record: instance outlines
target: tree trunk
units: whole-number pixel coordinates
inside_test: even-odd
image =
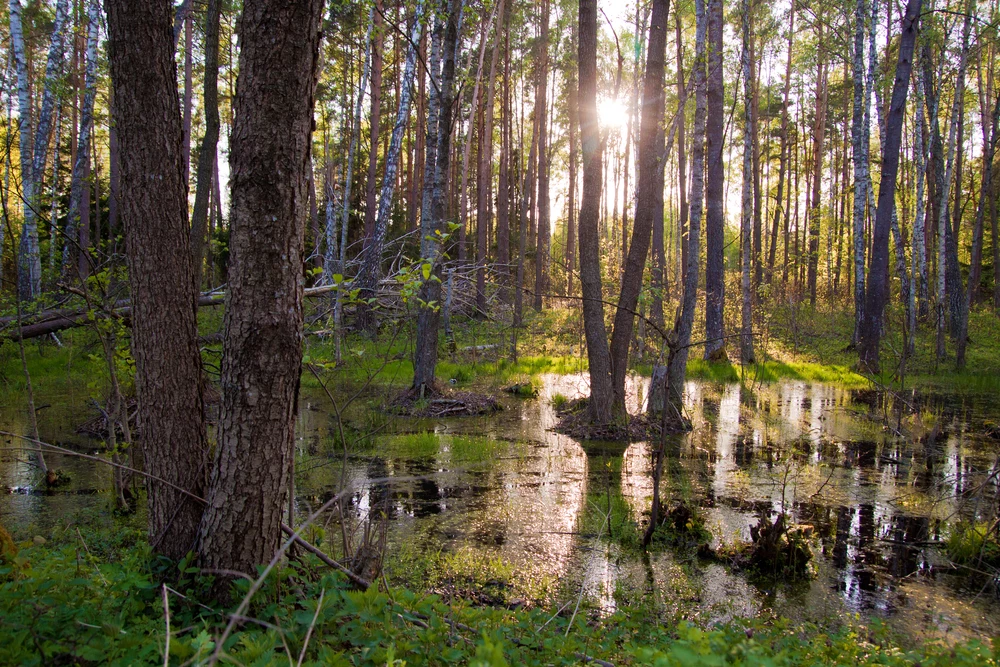
[[[505,51],[503,85],[501,154],[499,162],[498,185],[497,238],[497,261],[500,274],[499,279],[501,288],[500,301],[506,304],[510,304],[510,226],[509,222],[511,207],[513,188],[510,176],[510,169],[512,133],[512,112],[510,94],[510,40],[509,31],[511,12],[509,5],[504,15],[504,47]]]
[[[421,224],[421,259],[430,269],[423,282],[420,291],[421,305],[418,310],[413,389],[421,395],[435,389],[435,371],[437,359],[440,312],[437,306],[441,300],[440,264],[441,248],[437,236],[445,217],[447,179],[451,158],[451,146],[456,58],[460,36],[464,0],[442,0],[442,10],[447,8],[447,25],[442,45],[440,21],[436,25],[431,70],[436,70],[435,57],[443,61],[436,102],[432,93],[431,113],[428,122],[428,170],[434,157],[432,177],[426,179]]]
[[[823,42],[823,24],[820,22],[818,30],[818,56],[814,122],[813,131],[812,184],[811,205],[809,209],[808,232],[809,236],[808,243],[807,283],[811,306],[815,307],[817,296],[817,282],[820,247],[820,235],[822,183],[828,87],[827,83],[828,73],[828,66],[825,60],[825,48]]]
[[[192,258],[195,282],[194,289],[200,292],[202,267],[204,262],[208,209],[219,137],[220,125],[218,102],[218,71],[220,13],[220,0],[208,0],[205,22],[205,40],[204,44],[205,58],[203,97],[205,120],[205,133],[200,146],[196,174],[196,190],[191,222],[191,238]]]
[[[611,421],[612,389],[610,356],[604,319],[598,222],[601,196],[602,146],[597,108],[597,0],[579,0],[579,45],[578,50],[580,119],[583,160],[583,195],[579,219],[580,278],[583,299],[584,328],[587,344],[591,390],[588,407],[591,422],[603,424]]]
[[[551,237],[549,187],[549,166],[547,109],[548,77],[549,61],[548,63],[550,5],[549,0],[543,0],[542,5],[539,63],[539,100],[535,103],[541,105],[538,150],[538,182],[537,199],[538,205],[537,236],[535,262],[535,290],[533,306],[536,311],[541,311],[544,303],[543,297],[548,291],[549,250]]]
[[[45,78],[37,126],[33,135],[31,122],[32,114],[29,92],[29,69],[25,51],[24,36],[21,17],[22,10],[20,0],[10,0],[10,24],[11,46],[17,71],[20,133],[19,140],[24,218],[18,253],[18,296],[23,302],[32,300],[41,294],[41,261],[39,247],[37,213],[48,146],[51,135],[56,92],[64,57],[64,40],[68,13],[66,0],[59,0],[56,4],[55,20],[46,63]]]
[[[662,162],[665,158],[664,153],[665,132],[663,127],[665,108],[664,93],[666,30],[669,10],[669,0],[653,0],[649,32],[649,42],[643,87],[639,147],[639,167],[636,211],[631,242],[624,270],[610,347],[613,391],[613,413],[618,416],[626,416],[625,395],[625,378],[636,308],[643,281],[643,273],[649,249],[652,226],[656,217],[657,189],[661,194],[664,188]]]
[[[381,259],[389,224],[404,132],[409,118],[413,84],[416,67],[416,46],[419,41],[422,28],[423,1],[418,0],[411,29],[396,120],[392,132],[389,146],[384,159],[384,172],[374,227],[366,240],[361,268],[357,280],[357,285],[361,290],[360,296],[362,300],[375,298],[377,285],[381,272]],[[369,311],[364,323],[371,331],[374,324],[374,319]]]
[[[245,0],[240,25],[240,54],[230,155],[232,192],[230,231],[229,289],[227,293],[217,454],[200,534],[199,552],[206,567],[246,573],[271,560],[278,547],[294,449],[294,429],[301,369],[304,229],[307,214],[308,174],[323,0],[290,3],[273,0]]]
[[[685,269],[681,316],[675,327],[677,334],[676,341],[672,344],[668,364],[668,401],[680,415],[690,346],[698,294],[700,262],[700,237],[704,192],[707,105],[706,84],[706,46],[707,18],[704,0],[695,0],[696,22],[696,51],[693,72],[696,103],[692,142],[692,171],[690,201],[690,217],[688,233],[687,253],[688,259]]]
[[[577,202],[578,160],[578,149],[577,130],[579,123],[579,96],[578,83],[575,71],[570,67],[567,72],[567,88],[569,161],[568,168],[569,183],[568,188],[568,213],[565,258],[567,277],[567,284],[566,295],[573,295],[573,279],[576,268],[576,249],[577,229],[576,224]],[[577,35],[577,24],[571,22],[571,48],[576,47]]]
[[[921,71],[915,79],[915,96],[916,118],[914,125],[914,153],[916,164],[916,208],[913,226],[912,251],[912,273],[915,283],[913,291],[917,301],[917,311],[921,317],[926,317],[928,313],[927,297],[928,293],[926,252],[925,243],[926,238],[925,219],[926,200],[925,195],[925,179],[928,163],[928,157],[924,137],[924,117],[923,72]]]
[[[93,126],[93,116],[97,82],[97,56],[100,9],[96,1],[92,1],[89,8],[89,21],[87,37],[85,75],[85,91],[80,113],[80,125],[78,137],[79,146],[72,172],[70,196],[65,233],[66,242],[64,246],[62,260],[62,272],[64,280],[68,280],[73,274],[82,279],[85,273],[87,244],[77,243],[85,226],[89,229],[89,191],[90,151],[83,148],[90,143]]]
[[[759,226],[754,224],[754,182],[756,178],[753,158],[755,129],[753,81],[751,62],[751,53],[750,0],[742,0],[741,6],[742,48],[741,56],[744,82],[743,175],[741,230],[742,263],[741,272],[741,317],[740,360],[742,364],[753,364],[755,360],[753,336],[753,325],[751,272],[754,257],[759,257],[759,253],[754,254],[751,235],[758,242],[759,251]]]
[[[724,319],[725,286],[724,279],[724,259],[725,229],[724,210],[725,170],[723,161],[725,105],[724,92],[723,49],[723,13],[722,0],[708,0],[707,7],[708,33],[707,78],[707,113],[706,130],[707,155],[706,212],[707,261],[706,268],[706,341],[704,355],[705,360],[718,360],[727,358]]]
[[[865,224],[867,193],[869,181],[868,170],[869,147],[866,142],[865,126],[868,116],[868,106],[870,101],[865,88],[863,62],[866,24],[874,18],[868,15],[868,5],[865,0],[857,0],[855,12],[855,29],[852,68],[853,87],[852,150],[854,169],[853,221],[854,281],[855,326],[852,338],[852,344],[857,345],[860,338],[865,297]]]
[[[789,159],[789,144],[788,140],[789,122],[789,116],[788,111],[791,85],[792,51],[795,32],[794,28],[796,7],[795,0],[792,0],[789,15],[789,22],[786,66],[783,93],[779,150],[779,171],[774,212],[771,229],[771,239],[769,251],[767,278],[769,284],[773,282],[774,269],[776,257],[779,223],[783,214],[785,221],[785,263],[787,271],[787,260],[788,222],[789,214],[788,207],[782,204],[782,199]]]
[[[898,170],[902,128],[921,4],[921,0],[909,0],[903,20],[897,67],[885,132],[882,153],[882,171],[875,219],[873,248],[866,292],[863,324],[859,344],[861,366],[870,372],[877,373],[879,369],[879,350],[882,331],[884,306],[888,298],[888,244],[895,193],[895,183]]]
[[[484,112],[484,130],[481,134],[478,159],[477,198],[476,296],[477,310],[483,315],[487,315],[486,286],[486,269],[490,208],[490,195],[492,183],[493,129],[495,105],[496,81],[496,71],[500,47],[499,30],[497,30],[492,54]],[[505,0],[500,0],[497,11],[501,17],[505,17]]]
[[[183,126],[182,157],[184,165],[185,182],[189,182],[190,168],[190,152],[192,125],[193,71],[193,12],[189,9],[186,13],[183,21],[185,40],[184,63],[184,94],[182,102],[183,106]]]
[[[172,11],[169,2],[136,3],[130,0],[107,0],[110,72],[114,89],[114,111],[121,147],[122,190],[121,195],[131,292],[134,304],[132,346],[136,364],[136,389],[142,433],[143,456],[146,470],[153,476],[203,498],[208,476],[208,453],[203,410],[201,366],[192,283],[187,220],[187,187],[183,177],[182,130],[171,30]],[[152,481],[147,485],[150,540],[154,550],[176,560],[194,549],[203,508],[175,489]],[[85,143],[78,150],[86,153]]]
[[[678,228],[678,238],[680,245],[680,273],[682,282],[687,274],[687,264],[689,255],[688,230],[687,152],[686,141],[686,117],[685,110],[687,102],[687,97],[685,89],[683,59],[684,51],[681,30],[681,17],[679,8],[675,3],[675,34],[677,58],[677,79],[678,113],[679,119],[677,133],[678,157],[677,167],[678,175],[679,213]],[[662,296],[654,293],[654,309],[656,300],[662,300]],[[662,313],[662,302],[659,309]]]

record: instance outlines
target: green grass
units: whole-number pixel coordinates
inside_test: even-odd
[[[556,614],[560,602],[510,610],[495,606],[469,604],[460,598],[448,603],[420,588],[350,590],[343,577],[307,555],[276,568],[245,614],[262,622],[239,624],[223,643],[224,664],[282,665],[303,655],[303,665],[411,666],[453,664],[499,667],[506,665],[580,664],[585,656],[620,664],[671,666],[914,665],[929,667],[998,666],[1000,652],[988,642],[975,641],[950,645],[930,641],[908,650],[883,624],[849,616],[817,624],[770,618],[735,621],[701,628],[650,600],[621,604],[611,615],[596,615],[585,597],[578,614]],[[0,566],[0,664],[36,665],[73,663],[119,665],[163,664],[166,635],[163,578],[180,594],[167,593],[170,621],[169,664],[203,664],[213,652],[233,606],[220,606],[205,596],[212,578],[186,563],[176,565],[151,559],[147,545],[134,529],[111,529],[123,537],[86,531],[88,550],[81,548],[75,530],[63,529],[45,547],[23,542],[16,557]],[[426,582],[458,594],[491,585],[499,602],[508,600],[516,571],[513,565],[488,553],[460,552],[438,555],[439,565]],[[249,587],[246,581],[236,583],[238,598]]]

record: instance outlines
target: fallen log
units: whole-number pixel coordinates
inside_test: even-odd
[[[31,324],[23,324],[20,328],[20,336],[25,339],[41,337],[63,330],[85,325],[91,320],[91,311],[83,309],[71,310],[69,308],[49,311],[43,311],[31,318]],[[18,328],[16,319],[5,318],[0,324],[7,324],[0,332],[0,340],[18,340]],[[223,305],[225,300],[224,292],[200,296],[197,303],[198,307],[206,307]],[[121,301],[110,311],[117,317],[122,317],[129,326],[133,306],[127,301]],[[304,294],[308,297],[316,297],[336,290],[338,286],[330,285],[305,289]]]

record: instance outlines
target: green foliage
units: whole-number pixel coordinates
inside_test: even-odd
[[[1000,566],[1000,541],[998,537],[996,524],[990,524],[982,522],[960,521],[951,526],[946,545],[946,549],[950,559],[954,562],[961,565],[990,566]]]

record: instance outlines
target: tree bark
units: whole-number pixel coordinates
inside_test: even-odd
[[[751,35],[750,0],[742,0],[741,6],[742,48],[741,57],[744,82],[743,175],[741,230],[742,263],[741,270],[741,317],[740,360],[742,364],[753,364],[755,360],[753,336],[753,325],[751,272],[754,264],[753,257],[759,257],[759,239],[759,225],[755,225],[754,186],[756,176],[754,166],[754,140],[756,123],[754,113],[754,89],[751,62]],[[752,240],[757,240],[757,249],[753,247]]]
[[[825,60],[825,48],[823,42],[823,24],[819,22],[818,37],[818,56],[814,122],[813,131],[812,186],[811,204],[809,208],[808,233],[808,247],[807,282],[811,306],[815,307],[817,296],[817,284],[820,249],[820,234],[822,187],[828,87],[828,66]]]
[[[420,304],[418,308],[413,390],[421,395],[435,390],[435,373],[437,358],[441,295],[440,264],[441,249],[440,232],[445,218],[447,179],[451,158],[451,146],[456,58],[460,36],[464,0],[442,0],[442,10],[447,9],[447,22],[442,43],[440,22],[436,25],[433,51],[441,52],[440,56],[432,53],[432,70],[436,70],[435,58],[441,58],[442,68],[437,90],[432,94],[431,113],[428,122],[428,171],[433,157],[433,173],[425,182],[423,209],[421,217],[421,259],[429,269],[420,289]]]
[[[487,312],[486,287],[486,270],[488,235],[490,226],[493,142],[493,132],[496,86],[496,72],[501,43],[497,29],[491,60],[484,111],[484,129],[481,134],[477,168],[477,192],[476,301],[478,312],[485,316]],[[501,17],[505,17],[505,0],[499,0],[497,12]]]
[[[153,476],[203,498],[208,476],[208,454],[203,407],[201,366],[194,301],[191,297],[192,274],[187,221],[187,187],[183,176],[182,129],[171,29],[172,13],[169,1],[138,3],[127,0],[105,0],[108,17],[110,70],[114,92],[115,115],[121,148],[122,189],[121,198],[132,299],[134,303],[132,344],[136,365],[136,388],[142,432],[142,447],[146,470]],[[203,509],[174,488],[150,482],[148,489],[148,524],[153,550],[177,560],[194,548]]]
[[[855,12],[855,29],[852,68],[853,87],[852,148],[854,171],[853,216],[854,288],[855,326],[851,341],[856,346],[860,338],[865,297],[865,221],[868,185],[869,181],[868,170],[869,147],[866,142],[865,126],[868,116],[868,107],[870,100],[866,93],[864,77],[864,42],[867,23],[874,18],[868,14],[868,5],[866,0],[857,0]]]
[[[270,561],[278,547],[294,449],[294,431],[301,366],[304,228],[307,215],[308,174],[323,0],[288,3],[277,0],[245,0],[240,23],[240,53],[230,157],[232,192],[230,235],[229,289],[227,293],[217,454],[200,533],[199,551],[205,567],[253,573],[257,565]]]
[[[783,214],[785,221],[785,255],[787,259],[788,224],[789,212],[788,207],[782,204],[786,176],[789,160],[789,143],[788,139],[789,123],[789,115],[788,111],[791,85],[792,53],[795,32],[794,28],[796,11],[795,0],[792,0],[789,15],[786,67],[783,91],[783,101],[781,115],[781,124],[779,146],[779,170],[775,204],[771,230],[771,237],[768,260],[767,280],[770,285],[773,281],[774,269],[776,258],[779,224]]]
[[[639,147],[639,167],[636,214],[615,317],[610,349],[613,393],[613,411],[616,416],[627,416],[625,402],[625,379],[627,368],[629,346],[631,342],[636,308],[643,281],[643,273],[650,245],[651,232],[656,214],[657,190],[662,193],[664,186],[662,163],[664,156],[665,133],[663,128],[665,108],[664,92],[666,31],[669,12],[669,0],[653,0],[649,32],[649,41],[643,87]],[[662,198],[659,202],[662,211]]]
[[[873,248],[866,292],[863,324],[859,343],[861,367],[876,374],[879,370],[879,353],[883,322],[883,310],[888,297],[888,244],[895,193],[895,183],[898,170],[902,128],[921,4],[921,0],[909,0],[903,20],[898,60],[882,150],[882,171],[875,219]]]
[[[724,210],[725,170],[723,161],[724,127],[725,111],[723,59],[723,13],[722,0],[708,0],[707,7],[708,33],[707,64],[707,112],[706,131],[707,153],[706,214],[707,259],[706,268],[706,341],[704,355],[705,360],[727,359],[724,320],[725,287],[724,278],[724,259],[725,229]]]
[[[580,278],[583,299],[584,328],[587,344],[591,390],[588,409],[590,421],[603,424],[610,422],[613,395],[611,377],[611,364],[604,318],[598,221],[601,197],[602,147],[597,106],[597,0],[579,0],[579,42],[578,51],[580,116],[583,165],[583,195],[579,219]]]

